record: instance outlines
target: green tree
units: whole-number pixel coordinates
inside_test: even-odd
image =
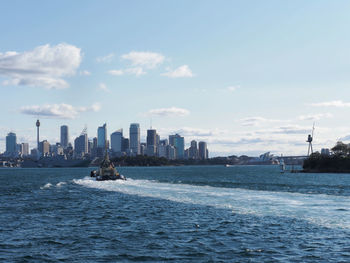
[[[350,151],[350,149],[348,145],[343,143],[344,142],[338,141],[336,145],[331,149],[334,153],[334,154],[342,156],[346,156],[349,155]]]

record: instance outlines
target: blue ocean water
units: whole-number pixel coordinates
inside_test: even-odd
[[[182,167],[120,167],[121,173],[128,177],[128,181],[114,181],[96,182],[88,176],[91,168],[50,169],[0,169],[0,262],[211,262],[350,262],[350,174],[280,174],[278,166],[186,166]]]

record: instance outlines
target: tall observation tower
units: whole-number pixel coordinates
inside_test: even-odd
[[[36,122],[37,132],[37,149],[39,153],[39,131],[40,123],[39,118]]]

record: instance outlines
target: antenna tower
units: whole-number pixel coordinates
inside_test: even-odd
[[[307,156],[309,156],[310,155],[310,151],[311,149],[311,154],[313,153],[312,141],[313,141],[315,123],[314,123],[312,128],[312,132],[311,135],[309,134],[306,142],[310,143],[309,144],[308,147],[308,151]]]

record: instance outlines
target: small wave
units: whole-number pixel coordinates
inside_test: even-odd
[[[60,187],[66,184],[66,182],[60,182],[56,184],[56,187]]]
[[[52,185],[51,183],[48,183],[43,186],[39,188],[41,189],[47,189],[53,186]]]

